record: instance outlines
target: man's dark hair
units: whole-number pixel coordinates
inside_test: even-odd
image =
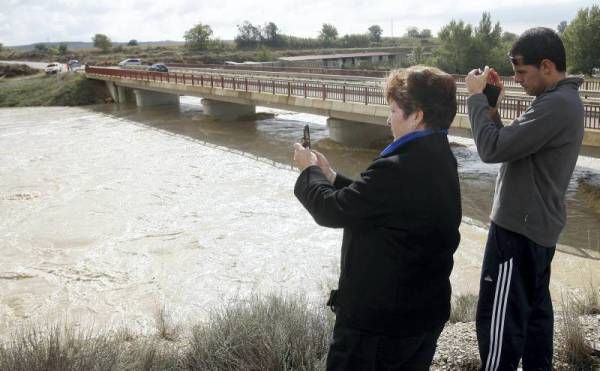
[[[434,67],[420,66],[414,66],[402,71],[398,70],[390,72],[386,83],[385,94],[388,103],[394,101],[403,110],[405,115],[409,115],[418,110],[422,110],[425,124],[427,128],[436,129],[448,129],[454,119],[457,110],[456,87],[454,77]]]
[[[527,30],[519,37],[510,50],[509,57],[512,63],[516,65],[520,64],[540,66],[543,59],[547,59],[553,62],[559,72],[566,72],[566,60],[565,49],[562,41],[556,32],[549,28],[541,27],[535,27]],[[518,58],[520,56],[523,58]]]

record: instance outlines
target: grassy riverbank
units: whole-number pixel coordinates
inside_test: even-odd
[[[110,370],[323,370],[334,319],[328,308],[310,306],[305,300],[269,296],[238,303],[213,313],[209,321],[189,328],[174,323],[164,308],[157,309],[155,316],[155,332],[151,334],[138,334],[126,328],[100,333],[58,325],[47,328],[25,329],[13,335],[10,341],[0,345],[0,370],[28,371],[89,370],[93,369]],[[597,288],[591,287],[583,297],[569,298],[557,317],[555,347],[555,370],[588,369],[600,361],[599,357],[593,358],[588,338],[594,339],[600,335],[597,324],[600,319],[599,293]],[[476,298],[471,296],[455,299],[452,318],[457,322],[448,323],[441,337],[432,368],[436,370],[476,370],[479,364],[472,316]]]
[[[109,95],[104,83],[93,80],[89,80],[77,73],[63,73],[56,75],[49,75],[39,74],[31,76],[6,79],[0,79],[0,107],[50,106],[74,106],[103,103]]]

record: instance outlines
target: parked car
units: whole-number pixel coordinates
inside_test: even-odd
[[[142,63],[141,59],[137,58],[128,58],[118,63],[118,65],[122,67],[129,66],[138,66],[142,64]]]
[[[168,68],[165,64],[157,63],[158,64],[153,64],[149,69],[149,71],[166,72],[168,72]]]
[[[75,59],[72,59],[67,62],[67,67],[68,65],[69,70],[74,70],[82,65],[80,63],[79,61]]]
[[[44,70],[47,75],[52,74],[56,74],[62,71],[62,65],[59,63],[55,62],[47,65]]]

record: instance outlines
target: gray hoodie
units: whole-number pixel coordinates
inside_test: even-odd
[[[565,194],[577,160],[584,133],[584,112],[578,89],[583,79],[571,77],[560,81],[554,86],[535,98],[526,111],[509,125],[504,127],[499,117],[490,118],[488,102],[484,94],[477,94],[468,98],[468,111],[474,139],[481,159],[488,163],[502,163],[497,177],[491,217],[492,221],[501,227],[525,236],[541,246],[555,246],[566,220]]]

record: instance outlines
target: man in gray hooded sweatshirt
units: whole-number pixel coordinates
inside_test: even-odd
[[[488,81],[503,86],[494,71],[486,67],[484,71],[472,70],[465,80],[469,91],[468,110],[474,139],[481,159],[489,163],[502,163],[496,182],[491,218],[491,223],[483,261],[476,324],[482,370],[516,370],[522,357],[524,370],[551,370],[553,353],[553,311],[549,288],[551,262],[560,233],[566,222],[565,194],[578,157],[584,131],[584,112],[578,89],[582,81],[578,78],[567,78],[565,50],[562,41],[553,30],[546,28],[535,28],[525,31],[513,45],[509,54],[515,79],[534,100],[524,113],[508,125],[504,126],[495,107],[490,107],[483,91]]]

